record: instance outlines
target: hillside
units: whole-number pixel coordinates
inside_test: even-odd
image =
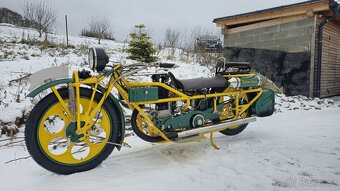
[[[8,128],[15,128],[15,123],[16,118],[28,113],[32,107],[32,102],[36,103],[38,99],[29,99],[25,97],[28,93],[29,83],[28,85],[28,77],[20,81],[16,80],[43,69],[55,66],[66,65],[69,67],[69,76],[75,69],[88,68],[86,64],[87,60],[88,47],[99,47],[104,48],[110,57],[111,61],[126,63],[131,63],[131,60],[126,60],[127,54],[125,51],[127,44],[119,43],[109,40],[102,40],[101,45],[97,44],[97,40],[93,38],[89,38],[72,35],[69,38],[70,47],[66,47],[65,43],[67,38],[63,35],[57,34],[49,34],[48,39],[50,43],[44,45],[44,38],[39,38],[37,32],[31,29],[18,27],[4,23],[0,25],[0,65],[1,69],[0,74],[0,110],[5,112],[0,112],[0,122],[8,124]],[[175,63],[181,67],[171,70],[174,74],[180,78],[189,78],[194,76],[205,77],[210,75],[207,69],[195,63],[187,64],[180,62]],[[158,55],[162,61],[167,61],[168,54],[169,50],[163,49]],[[175,55],[179,58],[180,51],[178,50]],[[140,80],[148,80],[148,78],[137,78]],[[182,72],[183,70],[188,72]]]

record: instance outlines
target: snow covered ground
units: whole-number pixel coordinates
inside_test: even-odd
[[[67,176],[59,175],[49,172],[39,166],[30,158],[24,159],[29,155],[22,140],[24,129],[23,125],[20,129],[16,139],[12,142],[5,136],[0,137],[0,184],[1,190],[11,191],[16,190],[96,190],[236,190],[340,190],[340,127],[339,123],[340,105],[340,96],[329,99],[311,99],[301,96],[288,97],[278,94],[276,102],[276,112],[273,116],[265,118],[258,118],[257,122],[250,124],[244,132],[234,137],[227,137],[221,134],[216,134],[215,142],[221,149],[216,151],[207,140],[199,143],[183,144],[168,144],[160,145],[147,143],[134,136],[130,136],[126,140],[132,147],[113,152],[111,156],[98,167],[90,171]],[[64,64],[69,66],[70,70],[80,67],[87,55],[77,51],[82,45],[91,46],[97,45],[95,39],[72,36],[69,41],[76,47],[60,55],[60,50],[50,49],[41,51],[38,47],[18,43],[23,33],[29,34],[32,39],[37,33],[27,29],[21,29],[11,26],[0,24],[0,40],[6,43],[0,43],[0,109],[0,120],[6,122],[15,120],[16,116],[20,115],[23,109],[29,109],[32,105],[31,100],[25,98],[29,84],[13,83],[9,86],[9,81],[44,68]],[[179,78],[205,77],[209,75],[208,70],[196,64],[187,64],[178,62],[179,67],[171,71]],[[119,61],[126,56],[123,50],[126,45],[110,41],[103,41],[101,46],[109,52],[112,60]],[[51,37],[56,42],[64,42],[64,36],[56,34]],[[167,51],[159,53],[164,62],[167,57]],[[19,104],[16,100],[16,92],[20,92]],[[6,58],[4,56],[7,51],[13,51]],[[12,159],[23,159],[10,162]],[[176,53],[177,59],[180,53]]]
[[[340,190],[340,158],[339,107],[332,107],[327,109],[310,111],[298,110],[279,113],[267,118],[258,118],[258,121],[249,125],[246,130],[236,137],[227,137],[218,133],[216,137],[216,142],[221,149],[217,150],[210,146],[209,141],[204,141],[199,143],[155,145],[147,143],[134,136],[126,139],[132,148],[125,148],[120,152],[114,151],[109,158],[98,167],[90,171],[67,176],[57,175],[47,171],[39,166],[31,159],[24,160],[3,164],[12,159],[29,156],[24,146],[17,146],[0,148],[0,177],[1,187],[7,190],[92,190],[96,189],[103,190]]]

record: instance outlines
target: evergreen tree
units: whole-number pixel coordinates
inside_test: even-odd
[[[127,57],[129,58],[127,59],[137,60],[137,61],[149,63],[150,62],[155,62],[158,58],[152,55],[156,53],[156,50],[153,45],[148,34],[144,32],[145,25],[141,24],[135,26],[136,30],[135,32],[130,33],[131,41],[129,42],[129,46],[127,50],[127,52],[131,55]]]

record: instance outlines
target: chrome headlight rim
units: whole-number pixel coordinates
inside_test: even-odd
[[[89,66],[91,70],[96,71],[97,63],[97,56],[96,49],[94,48],[90,48],[89,51],[88,58]]]

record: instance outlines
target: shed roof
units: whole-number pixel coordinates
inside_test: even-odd
[[[240,26],[258,22],[281,18],[285,17],[300,16],[307,16],[311,17],[315,14],[321,12],[327,16],[332,15],[331,10],[330,12],[329,4],[331,0],[311,0],[298,3],[287,5],[261,10],[240,14],[229,16],[217,18],[212,21],[218,25],[216,26],[225,27],[229,27]]]

